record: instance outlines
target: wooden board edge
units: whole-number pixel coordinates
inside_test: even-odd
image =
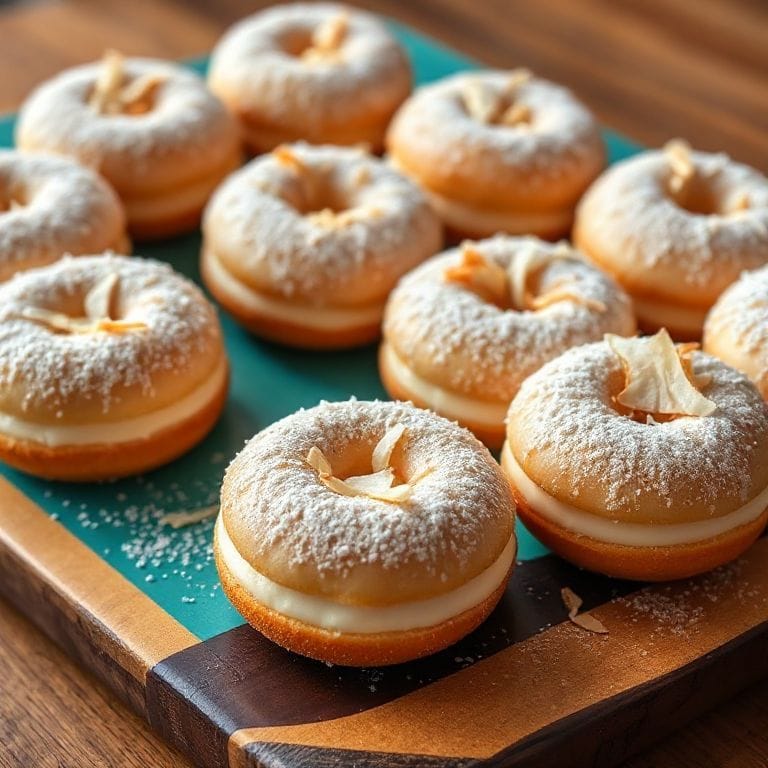
[[[0,478],[0,593],[87,670],[95,674],[133,708],[146,717],[145,682],[147,671],[159,661],[178,651],[200,642],[196,637],[65,528],[56,522],[7,480]]]

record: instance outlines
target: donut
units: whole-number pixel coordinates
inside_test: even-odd
[[[570,233],[576,202],[605,165],[605,152],[598,125],[589,111],[566,88],[530,75],[526,70],[461,73],[418,89],[396,114],[387,134],[387,149],[394,165],[420,184],[450,232],[459,237],[483,238],[500,232],[511,234],[534,234],[551,240]]]
[[[66,254],[79,255],[109,250],[121,253],[130,253],[131,246],[125,230],[125,215],[119,200],[108,184],[97,174],[67,158],[43,154],[30,154],[9,150],[0,150],[0,281],[8,280],[17,271],[48,265]]]
[[[467,243],[432,258],[408,274],[392,292],[385,311],[379,366],[382,381],[390,395],[431,409],[466,426],[492,448],[500,448],[505,434],[504,422],[508,407],[523,380],[546,362],[573,346],[601,339],[606,331],[631,336],[636,329],[630,300],[612,279],[585,261],[564,243],[552,245],[535,238],[500,235],[483,241]]]
[[[378,339],[384,306],[388,294],[402,274],[439,250],[442,242],[441,224],[417,187],[380,160],[358,149],[299,144],[283,146],[255,160],[231,176],[217,191],[204,213],[201,270],[206,287],[240,324],[262,337],[294,346],[311,348],[348,347]]]
[[[396,664],[441,650],[470,632],[488,616],[502,595],[515,561],[514,503],[506,479],[490,453],[467,431],[441,417],[406,403],[352,401],[322,404],[280,420],[255,436],[227,468],[221,491],[221,509],[215,527],[214,554],[224,592],[244,618],[265,636],[289,650],[331,663],[360,666]]]
[[[695,350],[695,344],[675,346],[665,328],[652,337],[627,339],[608,335],[604,341],[575,348],[545,365],[524,382],[510,407],[501,464],[514,488],[520,517],[535,536],[564,558],[584,568],[622,578],[653,581],[686,578],[725,563],[741,555],[761,533],[768,519],[768,407],[747,377],[712,356]]]
[[[755,269],[768,262],[768,179],[756,170],[731,160],[725,155],[691,151],[684,142],[673,141],[662,150],[648,151],[610,167],[590,188],[579,205],[573,233],[574,242],[593,262],[613,275],[632,296],[641,328],[650,332],[664,326],[679,340],[700,340],[706,314],[721,292],[746,269]]]
[[[323,3],[314,4],[294,3],[270,8],[244,19],[229,30],[215,48],[211,58],[208,80],[210,87],[239,118],[246,144],[253,154],[270,151],[280,144],[300,140],[318,144],[354,145],[365,142],[374,152],[382,149],[384,133],[392,115],[411,90],[411,72],[405,53],[383,24],[373,15],[339,4]]]
[[[162,60],[123,57],[110,51],[102,62],[92,63],[67,70],[38,87],[22,105],[15,133],[16,145],[25,150],[41,150],[72,156],[101,173],[113,186],[126,208],[129,230],[136,238],[149,239],[170,236],[195,228],[208,197],[224,176],[239,165],[241,155],[239,131],[235,120],[195,73]]]
[[[739,279],[723,292],[708,314],[704,326],[702,346],[704,351],[722,360],[729,365],[745,373],[757,387],[764,399],[768,399],[768,266],[760,269],[743,273]]]
[[[65,258],[50,265],[20,273],[0,286],[0,461],[42,478],[90,482],[149,470],[176,458],[201,440],[214,425],[223,407],[228,383],[228,368],[215,311],[196,286],[166,265],[151,260],[105,255]]]

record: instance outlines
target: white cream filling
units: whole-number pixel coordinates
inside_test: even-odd
[[[632,299],[637,316],[643,322],[660,327],[666,327],[678,332],[700,336],[708,310],[704,309],[693,309],[680,307],[664,302],[638,298],[633,296]]]
[[[201,410],[216,397],[224,383],[228,369],[224,358],[202,385],[180,400],[166,407],[135,417],[121,421],[74,425],[51,425],[27,421],[0,411],[0,433],[19,439],[32,441],[52,447],[96,444],[110,445],[148,438],[187,419]]]
[[[426,381],[420,377],[397,355],[389,344],[384,344],[382,351],[382,356],[392,377],[405,389],[412,393],[434,410],[449,418],[491,428],[501,428],[510,403],[494,403],[463,396]]]
[[[730,513],[719,517],[693,522],[644,524],[611,520],[584,511],[560,501],[547,493],[531,480],[515,459],[506,441],[502,451],[502,465],[519,492],[536,512],[558,526],[574,533],[607,543],[635,547],[655,547],[688,544],[706,540],[752,522],[759,518],[768,506],[768,487],[746,504]]]
[[[231,298],[231,300],[249,308],[261,315],[277,320],[288,322],[298,326],[325,331],[341,331],[362,326],[379,324],[383,315],[384,303],[361,307],[320,307],[312,305],[304,305],[275,298],[256,291],[240,281],[227,270],[211,247],[204,251],[205,265],[209,275],[216,283],[219,290]]]
[[[429,599],[386,606],[372,607],[345,605],[323,597],[308,595],[276,583],[259,573],[240,555],[226,530],[220,514],[217,523],[217,539],[220,557],[237,582],[258,602],[283,615],[329,631],[367,634],[401,631],[430,627],[440,624],[478,605],[491,595],[505,579],[516,555],[516,539],[514,533],[497,560],[477,576],[451,592]]]

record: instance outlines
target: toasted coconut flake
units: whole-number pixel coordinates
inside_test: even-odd
[[[515,91],[522,86],[528,83],[533,77],[532,72],[526,68],[517,68],[511,71],[507,85],[507,89],[510,91]]]
[[[131,114],[140,114],[149,111],[156,91],[168,80],[166,75],[155,73],[149,73],[134,80],[123,89],[120,98],[121,112]]]
[[[530,301],[530,297],[527,291],[527,284],[530,277],[551,261],[553,257],[549,252],[539,248],[534,245],[527,247],[511,261],[508,269],[509,289],[513,306],[520,310],[528,308]]]
[[[444,281],[461,284],[492,303],[503,305],[506,301],[508,293],[506,272],[502,267],[492,260],[487,259],[470,245],[466,243],[462,245],[461,262],[454,266],[449,267],[443,272]]]
[[[306,61],[311,62],[329,58],[337,54],[349,31],[349,16],[348,12],[342,12],[333,17],[328,19],[315,28],[312,35],[311,45],[302,52],[301,58]]]
[[[147,326],[144,322],[121,320],[112,320],[108,318],[95,319],[89,318],[72,318],[67,315],[37,307],[24,307],[20,313],[21,317],[44,325],[52,330],[70,334],[93,334],[98,332],[117,333],[146,330]]]
[[[355,172],[353,179],[353,185],[358,189],[367,185],[371,182],[372,175],[370,167],[362,164]]]
[[[733,211],[742,211],[747,210],[751,207],[751,202],[749,194],[745,192],[740,192],[733,204]]]
[[[501,95],[479,78],[468,81],[462,92],[462,100],[469,115],[474,119],[483,124],[492,124],[498,117],[502,109],[502,102]]]
[[[642,338],[626,338],[606,333],[605,339],[622,362],[626,377],[625,388],[615,397],[618,403],[634,412],[648,413],[657,417],[661,415],[678,416],[708,416],[716,410],[716,404],[702,395],[688,377],[681,357],[666,329],[662,329],[653,336]],[[685,354],[692,353],[689,348]]]
[[[395,477],[393,468],[387,467],[371,474],[347,477],[344,481],[349,486],[364,493],[377,493],[386,492],[394,483]]]
[[[376,206],[359,206],[338,212],[328,208],[323,209],[307,215],[307,220],[317,227],[329,230],[339,230],[356,223],[379,218],[384,215],[383,210]]]
[[[588,631],[599,634],[608,634],[608,629],[597,619],[588,613],[580,614],[578,612],[583,603],[582,599],[568,587],[561,588],[561,598],[568,612],[568,617],[571,622]]]
[[[689,144],[683,140],[679,139],[675,139],[668,142],[664,147],[664,152],[668,160],[672,174],[669,183],[670,189],[673,193],[678,194],[682,191],[695,174],[695,167],[692,160],[691,153],[691,148]]]
[[[148,326],[144,323],[140,321],[101,319],[93,326],[89,330],[79,331],[87,333],[97,331],[116,334],[147,330]]]
[[[117,106],[119,102],[119,94],[124,78],[124,58],[121,53],[110,48],[103,54],[102,65],[89,102],[96,112],[103,114],[109,114],[118,111]]]
[[[291,147],[287,145],[279,145],[271,153],[280,164],[290,168],[297,172],[302,172],[306,171],[306,167],[302,161],[298,158]]]
[[[591,310],[602,314],[607,311],[607,307],[603,302],[585,297],[573,290],[565,286],[561,286],[553,289],[542,295],[530,298],[528,302],[529,306],[534,310],[538,310],[562,301],[569,301],[573,303],[580,304]]]
[[[219,512],[219,505],[213,505],[194,510],[184,510],[166,514],[160,518],[159,523],[163,526],[169,526],[174,529],[178,529],[201,522],[214,516]]]
[[[332,475],[332,468],[330,463],[321,450],[317,446],[312,446],[306,458],[307,463],[322,476],[328,476]]]
[[[119,277],[115,272],[107,275],[92,287],[86,296],[84,302],[84,306],[86,317],[93,319],[100,319],[111,318],[112,305],[116,289],[119,283]]]
[[[515,102],[504,111],[499,120],[500,124],[511,126],[530,123],[532,118],[532,110],[526,105],[519,102]]]
[[[386,432],[374,449],[372,456],[372,469],[374,473],[378,473],[383,470],[389,467],[392,453],[397,444],[405,432],[405,426],[401,424],[397,424]]]

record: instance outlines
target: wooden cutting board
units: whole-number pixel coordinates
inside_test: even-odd
[[[0,480],[0,590],[86,668],[100,676],[172,743],[205,768],[323,766],[613,765],[768,672],[768,543],[762,539],[741,561],[695,580],[648,588],[584,573],[553,556],[521,529],[520,563],[499,607],[483,626],[459,644],[428,659],[392,668],[356,670],[329,666],[286,653],[243,624],[220,591],[210,550],[211,520],[175,529],[166,515],[215,503],[224,466],[248,437],[276,419],[323,399],[386,397],[376,376],[375,349],[319,354],[282,349],[253,339],[223,316],[226,343],[233,365],[231,397],[223,418],[211,436],[188,456],[152,474],[115,483],[80,486],[38,481],[7,469]],[[411,55],[419,83],[474,65],[460,56],[400,26],[394,28]],[[167,261],[197,280],[198,234],[142,249],[142,254]],[[559,592],[567,585],[610,630],[606,636],[593,635],[568,622]],[[612,161],[630,154],[638,147],[606,131]],[[0,145],[11,145],[13,119],[0,120]]]

